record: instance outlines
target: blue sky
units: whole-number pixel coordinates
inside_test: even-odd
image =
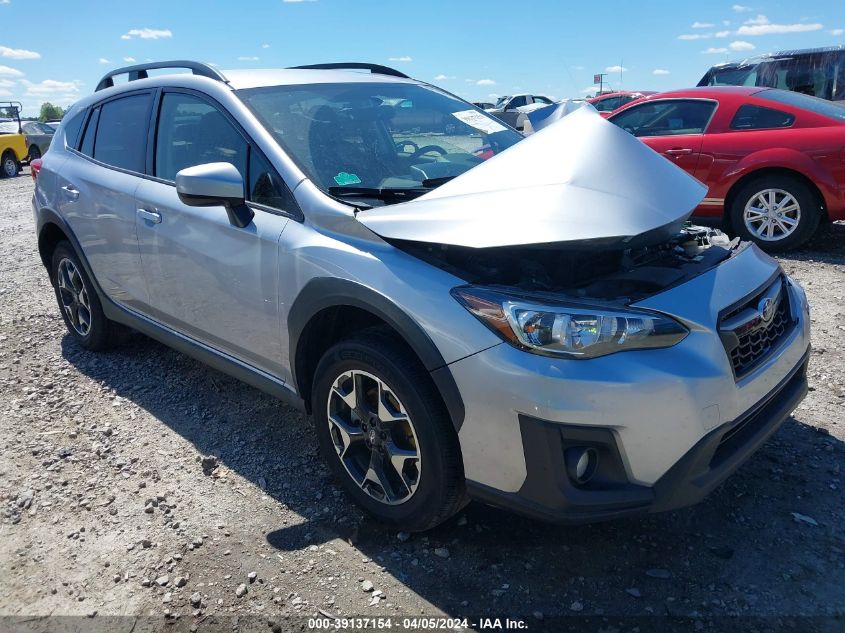
[[[783,49],[845,44],[845,14],[841,0],[770,1],[741,4],[663,0],[637,2],[609,0],[587,2],[471,0],[205,0],[146,0],[142,3],[105,2],[101,0],[0,0],[0,99],[22,100],[26,114],[35,114],[43,100],[65,105],[92,91],[104,71],[135,61],[193,58],[227,68],[279,67],[328,61],[367,61],[395,66],[410,75],[435,83],[470,100],[489,100],[494,95],[531,91],[557,98],[582,96],[593,89],[593,73],[608,72],[611,85],[631,89],[666,90],[694,85],[712,63]]]

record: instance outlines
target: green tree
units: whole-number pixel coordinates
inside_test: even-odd
[[[39,120],[42,122],[50,120],[60,120],[64,114],[64,110],[60,107],[47,102],[42,104],[40,111]]]

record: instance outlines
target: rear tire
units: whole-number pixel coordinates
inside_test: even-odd
[[[96,290],[70,243],[62,240],[56,247],[52,257],[51,276],[59,309],[69,333],[84,348],[93,351],[107,350],[123,340],[126,330],[121,325],[110,320],[105,316]]]
[[[32,145],[29,149],[29,162],[36,159],[40,159],[42,156],[40,149],[37,145]]]
[[[0,176],[9,178],[17,176],[20,171],[20,165],[14,155],[11,151],[5,152],[0,160]]]
[[[427,371],[404,343],[389,328],[377,327],[365,330],[335,345],[324,354],[315,372],[312,394],[312,408],[320,449],[335,477],[357,504],[378,520],[394,528],[414,532],[431,529],[456,513],[466,502],[464,475],[458,438],[447,410]]]
[[[765,175],[745,183],[734,196],[730,211],[730,219],[735,232],[743,239],[753,241],[766,252],[778,252],[795,248],[808,240],[815,232],[821,217],[820,205],[813,191],[801,180],[790,176]]]

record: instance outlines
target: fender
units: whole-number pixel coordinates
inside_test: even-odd
[[[93,272],[76,235],[63,217],[50,208],[46,207],[42,207],[36,211],[36,233],[38,238],[39,254],[43,263],[49,274],[51,267],[51,262],[45,259],[41,251],[41,238],[44,230],[48,224],[54,224],[61,230],[70,242],[88,277],[93,283],[100,298],[101,302],[109,300],[103,291],[96,278]]]
[[[416,354],[430,374],[443,399],[456,430],[460,430],[465,415],[464,404],[451,372],[437,347],[419,324],[389,298],[359,283],[344,278],[314,278],[306,284],[293,303],[288,314],[289,349],[293,355],[291,365],[292,379],[297,392],[302,395],[301,378],[297,376],[297,367],[301,368],[300,344],[302,334],[312,317],[324,309],[341,306],[350,306],[364,310],[380,318],[397,331]]]
[[[815,184],[821,193],[825,207],[829,208],[832,201],[836,199],[838,189],[836,181],[831,173],[819,163],[803,152],[787,148],[777,147],[758,151],[747,155],[737,162],[733,169],[725,174],[725,191],[729,190],[738,180],[749,173],[763,169],[772,168],[786,169],[794,171],[802,175]]]

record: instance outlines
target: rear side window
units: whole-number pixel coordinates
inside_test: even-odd
[[[63,123],[66,146],[73,148],[77,147],[77,142],[82,124],[85,118],[85,110],[76,114]]]
[[[736,130],[747,130],[781,128],[788,127],[794,123],[795,117],[791,114],[774,109],[753,105],[747,104],[740,107],[730,124],[730,128]]]
[[[93,157],[97,160],[112,166],[140,173],[145,172],[145,158],[147,133],[151,100],[151,94],[142,94],[120,98],[101,104],[94,147]]]
[[[780,90],[764,90],[753,95],[757,98],[769,100],[773,102],[785,104],[791,106],[797,107],[840,121],[845,121],[845,107],[823,99],[795,92]]]
[[[85,155],[93,158],[94,144],[100,112],[100,108],[96,107],[92,112],[88,120],[79,150]]]
[[[246,180],[247,143],[222,112],[209,103],[195,96],[179,93],[165,93],[162,100],[156,139],[155,162],[155,175],[163,180],[174,181],[177,172],[188,167],[212,162],[228,162],[235,166]]]

